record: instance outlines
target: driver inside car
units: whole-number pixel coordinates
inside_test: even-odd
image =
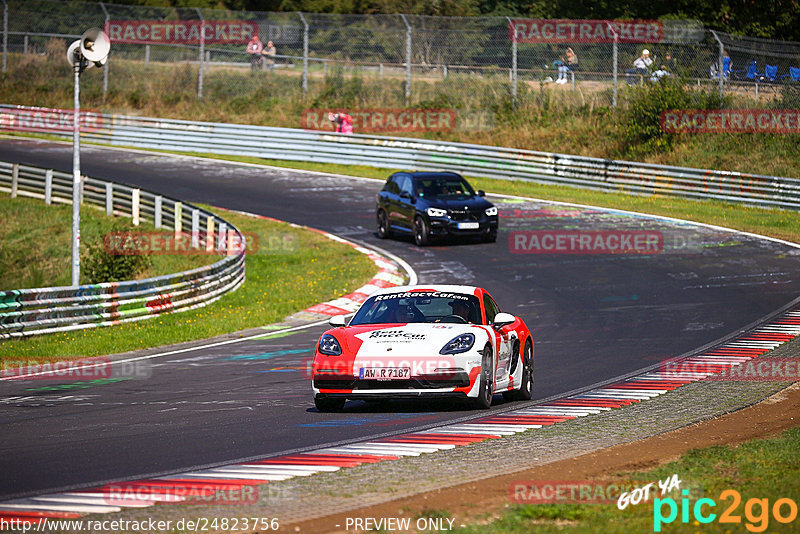
[[[399,323],[410,323],[416,321],[416,314],[414,310],[411,306],[405,305],[399,305],[394,308],[393,321],[390,322]]]
[[[471,315],[472,308],[468,302],[460,300],[454,300],[448,303],[452,309],[453,315],[457,315],[469,323],[473,322]]]

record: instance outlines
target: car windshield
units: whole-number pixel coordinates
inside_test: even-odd
[[[420,178],[422,177],[415,178],[415,189],[419,197],[428,198],[462,198],[474,196],[475,192],[467,182],[460,176],[445,175]]]
[[[353,325],[411,323],[480,323],[479,301],[475,296],[466,294],[429,291],[422,292],[405,292],[380,295],[371,297],[360,308],[349,324]]]

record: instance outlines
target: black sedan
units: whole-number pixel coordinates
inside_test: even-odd
[[[434,238],[450,236],[455,237],[477,236],[488,242],[496,241],[498,229],[498,209],[484,197],[484,192],[480,190],[476,192],[465,179],[458,174],[449,172],[399,172],[390,176],[377,198],[377,233],[380,238],[391,237],[394,233],[413,235],[416,245],[425,246]]]

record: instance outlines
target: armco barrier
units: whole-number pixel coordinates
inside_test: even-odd
[[[91,117],[91,126],[83,136],[87,140],[114,145],[188,152],[250,156],[274,159],[364,165],[390,169],[451,170],[471,176],[481,176],[504,179],[522,179],[545,183],[636,194],[658,194],[700,199],[713,199],[755,205],[800,209],[800,180],[789,178],[611,160],[517,149],[406,138],[337,134],[307,130],[96,114]],[[0,130],[49,132],[58,135],[72,135],[59,126],[57,111],[40,108],[0,105]]]
[[[144,319],[158,314],[201,307],[236,289],[245,281],[245,263],[244,238],[234,226],[212,213],[174,199],[119,184],[85,177],[83,191],[83,202],[104,207],[108,214],[130,216],[135,222],[147,217],[159,228],[166,228],[177,233],[189,233],[193,247],[201,247],[225,256],[213,264],[188,271],[141,280],[84,285],[77,288],[61,287],[0,291],[0,339],[104,326]],[[47,169],[0,162],[0,191],[10,192],[12,196],[26,196],[44,198],[46,202],[72,203],[72,175]]]

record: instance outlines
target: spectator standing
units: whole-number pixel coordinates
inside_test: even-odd
[[[254,35],[248,43],[246,50],[250,57],[251,71],[255,71],[260,63],[263,46],[257,35]]]
[[[267,45],[261,53],[266,57],[266,63],[267,67],[271,72],[273,69],[275,64],[276,48],[272,41],[268,41]]]

